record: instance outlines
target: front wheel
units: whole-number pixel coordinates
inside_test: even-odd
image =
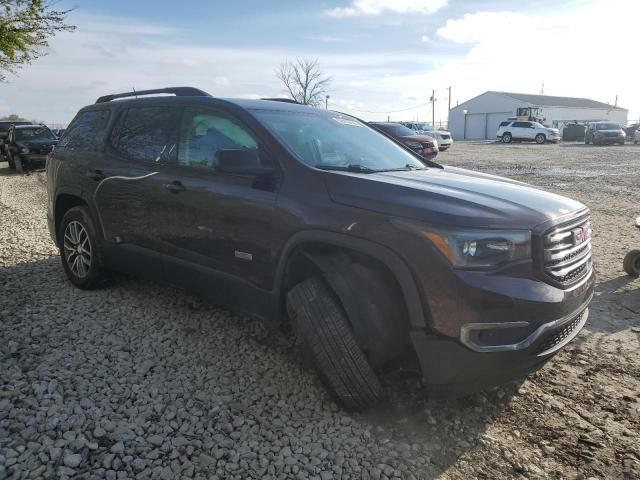
[[[537,136],[536,134],[535,140],[537,144],[544,144],[546,141],[546,136],[543,134],[538,134]]]
[[[512,142],[512,136],[509,132],[503,134],[502,139],[503,143],[507,143],[507,144]]]
[[[15,169],[16,167],[13,155],[10,151],[7,156],[7,160],[8,164],[11,169]]]
[[[65,213],[58,232],[58,241],[63,267],[66,275],[70,282],[80,289],[89,290],[98,288],[103,284],[106,277],[100,265],[100,247],[95,227],[87,207],[73,207]]]
[[[625,272],[631,277],[636,278],[640,276],[640,250],[631,250],[625,257],[623,263],[623,267]]]
[[[287,311],[301,340],[307,348],[321,376],[329,385],[341,403],[350,410],[362,410],[376,403],[383,394],[383,389],[376,375],[361,349],[357,344],[345,313],[338,302],[321,277],[315,276],[300,283],[291,289],[287,296]]]
[[[24,165],[22,159],[19,157],[14,157],[14,161],[15,169],[18,173],[23,173],[24,171]]]

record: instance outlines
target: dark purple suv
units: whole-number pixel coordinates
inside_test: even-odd
[[[278,323],[290,323],[330,387],[344,405],[355,410],[372,404],[385,392],[378,373],[402,360],[415,367],[429,385],[452,389],[482,388],[522,376],[542,365],[577,334],[585,324],[594,287],[589,212],[583,204],[515,181],[433,163],[403,144],[348,115],[280,101],[219,99],[193,88],[183,87],[106,96],[79,112],[47,163],[50,232],[60,249],[63,267],[70,281],[83,290],[103,286],[107,269],[129,272],[196,292],[231,309]],[[157,92],[175,96],[152,97]]]

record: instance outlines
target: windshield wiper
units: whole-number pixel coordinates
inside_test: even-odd
[[[366,173],[366,174],[378,172],[380,170],[376,170],[357,164],[352,164],[345,166],[326,164],[318,164],[314,167],[324,170],[344,171],[358,173]]]
[[[404,166],[406,167],[400,168],[386,169],[382,170],[378,170],[378,172],[386,172],[403,171],[424,170],[428,169],[425,167],[420,167],[412,164],[408,164]]]

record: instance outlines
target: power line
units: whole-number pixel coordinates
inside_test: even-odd
[[[430,105],[432,101],[415,106],[407,108],[396,110],[374,111],[367,110],[349,107],[345,105],[330,104],[334,107],[338,108],[342,108],[358,112],[371,113],[373,114],[398,113],[415,109]]]

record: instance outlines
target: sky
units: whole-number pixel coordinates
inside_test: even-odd
[[[78,29],[52,38],[45,55],[0,84],[0,117],[11,113],[61,126],[71,121],[77,110],[107,93],[181,85],[196,86],[215,96],[251,98],[286,96],[274,72],[283,61],[298,58],[317,59],[325,73],[331,77],[329,107],[370,120],[431,120],[432,109],[429,99],[435,89],[435,122],[447,120],[450,86],[452,107],[488,90],[529,93],[584,97],[613,104],[618,94],[618,104],[630,110],[630,119],[640,117],[640,89],[637,79],[637,25],[640,18],[640,3],[636,0],[540,0],[529,2],[498,0],[271,0],[183,0],[179,2],[163,0],[58,0],[56,8],[73,8],[67,20]]]

